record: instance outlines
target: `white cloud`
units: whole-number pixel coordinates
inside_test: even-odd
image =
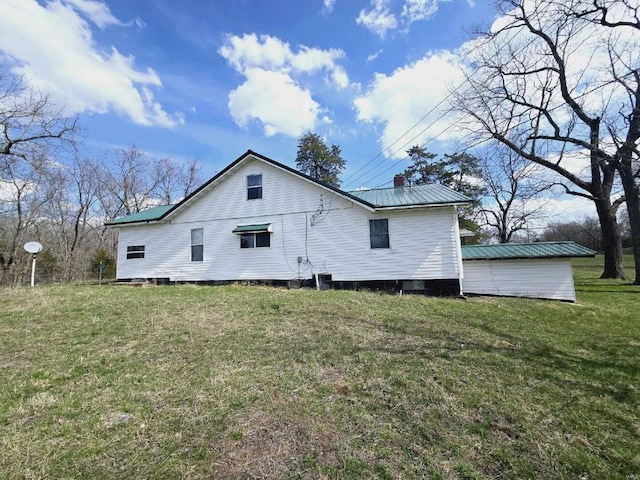
[[[245,72],[247,81],[229,94],[229,109],[236,123],[241,126],[245,126],[253,119],[258,119],[264,126],[265,135],[272,136],[278,133],[294,137],[298,137],[307,130],[311,130],[319,123],[329,123],[326,118],[319,119],[322,112],[319,104],[313,100],[309,91],[301,88],[287,73],[269,71],[258,68],[251,68]]]
[[[242,73],[248,69],[259,68],[268,70],[310,74],[323,70],[332,70],[338,67],[337,61],[345,56],[344,51],[337,49],[322,50],[301,45],[298,52],[293,52],[289,44],[275,37],[264,35],[258,36],[252,33],[241,36],[229,35],[225,37],[224,44],[219,51],[220,55],[228,61],[238,72]]]
[[[449,2],[453,0],[404,0],[401,11],[397,15],[392,12],[390,8],[391,4],[390,0],[371,0],[371,10],[362,9],[356,19],[356,23],[365,27],[383,40],[389,31],[394,30],[400,27],[405,27],[406,32],[411,24],[418,21],[429,20],[437,13],[440,3]],[[470,8],[475,6],[475,0],[466,0]]]
[[[327,13],[331,13],[333,10],[336,0],[324,0],[323,2],[324,12]]]
[[[354,100],[358,121],[383,124],[383,132],[380,139],[381,147],[386,149],[402,136],[402,139],[386,152],[387,156],[398,158],[404,157],[405,150],[413,145],[420,144],[438,135],[440,139],[452,139],[454,134],[450,128],[453,121],[450,116],[443,115],[443,110],[436,107],[448,94],[448,85],[459,83],[461,78],[460,59],[454,52],[443,51],[429,54],[419,61],[396,70],[391,75],[377,74],[366,92]],[[416,122],[421,122],[408,133],[407,132]],[[407,142],[406,148],[401,147]],[[430,114],[423,118],[431,110]]]
[[[372,54],[368,55],[367,59],[367,63],[369,63],[375,60],[383,51],[382,49],[381,49],[376,52]]]
[[[297,136],[306,130],[310,130],[320,123],[327,123],[327,118],[321,118],[323,110],[312,97],[310,90],[300,86],[300,80],[324,72],[328,83],[337,89],[358,88],[358,84],[351,84],[346,70],[337,62],[346,55],[339,49],[330,49],[324,50],[301,45],[295,53],[287,42],[267,35],[246,34],[242,36],[227,35],[219,53],[232,67],[246,78],[245,83],[241,85],[229,95],[229,106],[231,115],[237,124],[244,126],[253,118],[263,123],[266,135],[282,134],[292,136]],[[265,82],[261,86],[259,80]]]
[[[331,76],[331,82],[336,88],[341,89],[345,89],[350,86],[348,76],[346,72],[342,67],[338,66],[332,71]]]
[[[42,5],[34,0],[3,0],[0,4],[0,49],[14,66],[13,72],[24,76],[25,80],[35,88],[51,95],[53,101],[64,106],[66,113],[71,114],[88,111],[102,113],[113,110],[141,125],[157,125],[170,127],[182,121],[180,116],[167,113],[155,99],[152,89],[161,87],[162,83],[156,72],[152,68],[136,69],[134,56],[120,54],[114,47],[107,51],[102,51],[97,48],[88,22],[81,14],[101,27],[120,23],[103,3],[87,0],[54,0]]]
[[[356,23],[365,27],[382,39],[385,38],[387,31],[395,29],[398,24],[395,15],[392,14],[389,9],[389,0],[372,0],[371,3],[373,8],[368,11],[362,9],[356,19]]]
[[[595,217],[597,213],[593,202],[582,197],[565,194],[564,195],[548,196],[541,196],[531,199],[527,205],[527,209],[539,209],[540,213],[536,219],[531,221],[529,227],[533,229],[538,233],[550,223],[554,223],[576,221],[582,220],[586,217]]]
[[[402,12],[402,16],[407,19],[408,24],[418,21],[430,19],[438,10],[439,0],[406,0]]]
[[[64,3],[69,5],[88,18],[101,29],[103,29],[107,26],[112,25],[123,25],[123,23],[115,17],[112,14],[108,6],[100,1],[92,0],[63,0]]]

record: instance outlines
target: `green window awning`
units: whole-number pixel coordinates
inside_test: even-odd
[[[271,227],[272,223],[267,223],[265,224],[259,224],[239,225],[232,230],[232,233],[240,234],[249,233],[263,233],[272,231]]]

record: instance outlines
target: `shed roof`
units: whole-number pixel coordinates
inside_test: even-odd
[[[361,190],[349,192],[350,194],[379,208],[401,207],[408,206],[468,203],[472,201],[470,198],[456,191],[444,186],[432,183],[412,186],[373,189],[369,190]]]
[[[568,241],[560,241],[556,242],[516,243],[502,244],[480,245],[462,245],[462,256],[463,260],[482,260],[505,259],[559,258],[582,257],[591,257],[595,256],[596,252],[574,242]]]
[[[239,225],[232,230],[232,233],[255,233],[268,232],[272,224],[270,223],[265,223],[263,224],[251,224]]]
[[[141,223],[155,221],[161,217],[175,206],[172,204],[167,205],[163,205],[149,208],[136,213],[119,217],[108,223],[108,225],[135,223]]]

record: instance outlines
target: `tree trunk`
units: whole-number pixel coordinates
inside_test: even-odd
[[[631,230],[635,270],[635,279],[634,283],[640,285],[640,190],[635,180],[630,162],[622,161],[618,166],[618,168],[625,193],[626,203]]]
[[[616,217],[615,210],[609,201],[600,199],[594,199],[601,229],[605,263],[603,272],[600,278],[606,279],[609,278],[626,278],[622,264],[622,244],[621,237]]]

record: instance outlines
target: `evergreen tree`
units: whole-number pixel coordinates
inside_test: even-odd
[[[344,168],[346,162],[341,156],[341,150],[339,146],[333,144],[329,149],[319,135],[311,132],[308,132],[299,139],[296,161],[296,165],[299,171],[308,175],[315,179],[335,187],[340,187],[340,181],[338,177]]]
[[[482,172],[479,159],[473,155],[462,153],[450,155],[446,154],[440,158],[435,154],[427,151],[422,147],[416,145],[410,148],[407,152],[413,163],[403,172],[409,183],[415,185],[431,183],[435,183],[446,186],[467,196],[472,199],[472,206],[459,209],[459,219],[461,227],[475,232],[479,235],[479,226],[476,221],[477,210],[480,206],[480,198],[486,190],[482,183]]]

